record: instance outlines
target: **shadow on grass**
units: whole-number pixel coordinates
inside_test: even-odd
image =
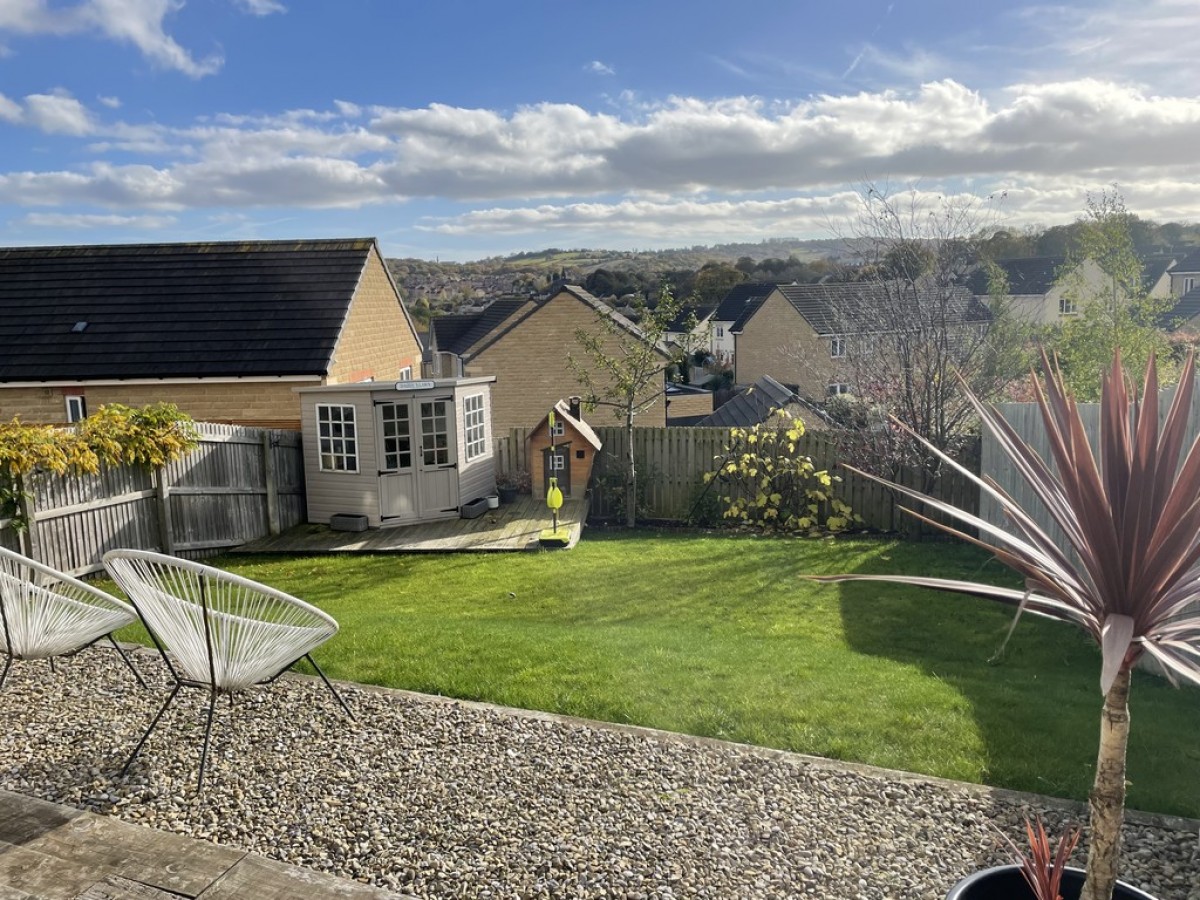
[[[1072,626],[1031,616],[1023,617],[1002,656],[997,654],[1014,614],[1009,607],[981,599],[883,584],[847,583],[828,588],[837,591],[846,639],[855,651],[912,666],[955,689],[969,705],[986,758],[979,772],[963,774],[969,780],[1076,800],[1086,800],[1093,776],[1103,699],[1099,689],[1100,656],[1089,637]],[[1128,756],[1129,808],[1200,818],[1200,710],[1200,690],[1188,686],[1177,690],[1159,676],[1137,672],[1131,694],[1131,733]],[[1009,584],[1014,578],[996,562],[966,552],[953,544],[925,543],[917,553],[920,574]],[[858,572],[880,575],[914,571],[882,552],[864,561]]]

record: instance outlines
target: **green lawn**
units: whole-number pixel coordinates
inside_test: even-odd
[[[890,585],[817,586],[799,575],[845,571],[926,573],[952,577],[1006,579],[1004,570],[974,549],[946,543],[909,544],[875,539],[797,540],[650,532],[618,533],[589,530],[576,549],[560,553],[296,558],[227,557],[217,564],[295,594],[327,610],[340,621],[342,632],[316,655],[332,677],[703,735],[1077,799],[1086,798],[1096,751],[1100,706],[1098,653],[1083,635],[1064,625],[1026,617],[1001,662],[990,662],[1011,619],[1007,609],[983,601]],[[1200,817],[1200,689],[1178,689],[1144,674],[1134,680],[1129,766],[1131,807]]]

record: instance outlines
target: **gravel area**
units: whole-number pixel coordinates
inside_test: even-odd
[[[291,678],[220,705],[205,793],[194,790],[206,697],[185,690],[126,779],[117,772],[164,696],[168,682],[160,661],[148,652],[136,656],[153,689],[142,692],[111,651],[92,650],[59,663],[56,675],[43,663],[16,663],[0,698],[0,787],[237,847],[426,898],[654,897],[739,898],[940,898],[959,877],[986,864],[1006,861],[997,848],[993,824],[1015,836],[1032,799],[724,744],[566,721],[393,692],[345,687],[357,720],[348,722],[320,683]],[[1123,877],[1166,900],[1200,900],[1200,839],[1195,826],[1178,820],[1127,825]],[[1047,800],[1033,807],[1057,824],[1070,812]]]

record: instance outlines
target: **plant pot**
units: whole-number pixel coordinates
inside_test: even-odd
[[[515,502],[518,496],[518,488],[514,486],[501,486],[497,489],[500,502],[508,504]]]
[[[499,508],[500,503],[500,499],[498,495],[489,495],[486,497],[487,507],[490,510]]]
[[[957,883],[946,896],[946,900],[1033,900],[1033,896],[1017,865],[1009,865],[986,869],[971,875]],[[1068,867],[1064,872],[1061,893],[1064,900],[1078,900],[1085,882],[1086,872],[1081,869]],[[1156,900],[1153,896],[1122,882],[1118,882],[1113,894],[1113,900]]]

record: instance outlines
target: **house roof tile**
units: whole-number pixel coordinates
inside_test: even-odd
[[[740,318],[747,304],[756,300],[762,300],[772,292],[777,286],[774,282],[743,282],[732,287],[717,307],[713,315],[713,321],[735,322]]]
[[[219,243],[0,248],[0,340],[7,350],[0,358],[0,381],[82,381],[99,379],[237,376],[325,375],[374,240],[367,239],[229,242]]]

